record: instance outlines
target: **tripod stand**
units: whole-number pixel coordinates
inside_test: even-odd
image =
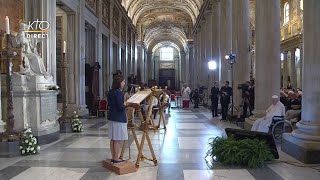
[[[233,64],[235,63],[234,59],[230,58],[229,60],[228,58],[231,70],[231,83],[232,93],[231,106],[229,106],[228,111],[228,113],[231,109],[231,118],[234,116],[234,108],[238,113],[239,111],[239,110],[236,106],[235,108],[234,102],[234,98],[233,93],[234,95],[233,91],[234,92],[233,90],[234,86],[234,75]],[[229,118],[228,117],[227,115],[227,119],[230,123],[232,119]]]

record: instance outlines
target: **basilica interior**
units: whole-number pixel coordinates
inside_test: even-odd
[[[317,51],[320,46],[320,0],[0,0],[0,71],[1,96],[0,103],[0,180],[37,179],[41,180],[54,179],[77,180],[134,179],[159,180],[163,179],[184,180],[205,179],[248,180],[300,180],[306,178],[313,180],[320,180],[320,71],[320,55]],[[219,164],[208,165],[207,154],[211,138],[228,136],[226,128],[249,134],[259,120],[267,118],[276,96],[287,110],[282,115],[281,128],[277,129],[272,116],[264,136],[269,138],[266,144],[273,144],[279,157],[257,168]],[[151,92],[133,108],[132,119],[127,111],[128,140],[123,143],[122,156],[129,165],[117,166],[113,163],[106,164],[107,160],[112,158],[109,138],[110,126],[108,99],[113,87],[113,81],[117,75],[123,76],[126,84],[122,92],[134,97],[140,92]],[[232,89],[226,106],[220,91],[215,105],[212,91],[215,87],[222,90],[227,81]],[[246,98],[244,87],[247,82],[252,90]],[[298,110],[289,103],[299,99]],[[130,164],[135,167],[133,172],[122,173],[129,169]],[[157,99],[157,104],[152,106],[149,98]],[[161,103],[164,96],[168,96],[167,105]],[[286,117],[291,115],[290,109],[295,115],[292,121]],[[187,86],[189,90],[187,99],[184,95]],[[217,115],[213,112],[217,106]],[[224,118],[224,106],[227,110]]]

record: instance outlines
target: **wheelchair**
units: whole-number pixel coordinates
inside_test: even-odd
[[[276,142],[281,143],[282,139],[282,134],[285,133],[291,133],[294,129],[294,125],[291,121],[285,120],[285,117],[283,116],[274,116],[272,119],[272,121],[269,127],[269,133],[271,133]]]

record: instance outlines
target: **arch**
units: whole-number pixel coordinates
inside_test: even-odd
[[[148,50],[152,51],[157,44],[165,42],[169,42],[173,44],[175,44],[176,49],[180,50],[178,51],[180,52],[185,50],[183,46],[180,42],[175,39],[171,38],[173,37],[169,37],[167,38],[159,39],[155,39],[151,42],[150,43],[148,47]]]
[[[158,27],[154,27],[156,28],[148,29],[148,30],[145,34],[144,38],[144,42],[148,44],[148,42],[149,42],[154,38],[168,35],[172,35],[179,39],[179,40],[183,45],[187,38],[187,37],[185,33],[180,29],[175,27],[169,28],[163,29],[165,28]]]
[[[178,45],[171,41],[164,41],[157,43],[152,49],[152,53],[153,53],[158,49],[162,47],[163,47],[167,46],[172,47],[178,51],[180,52],[180,49]]]

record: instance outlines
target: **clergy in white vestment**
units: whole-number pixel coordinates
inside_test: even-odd
[[[275,95],[273,95],[272,98],[272,105],[267,109],[266,114],[267,112],[266,116],[255,121],[252,127],[251,131],[268,132],[269,128],[270,125],[274,116],[285,116],[285,108],[283,104],[279,101],[279,97]]]
[[[185,84],[181,91],[182,96],[182,100],[183,108],[189,108],[190,98],[191,89]]]

